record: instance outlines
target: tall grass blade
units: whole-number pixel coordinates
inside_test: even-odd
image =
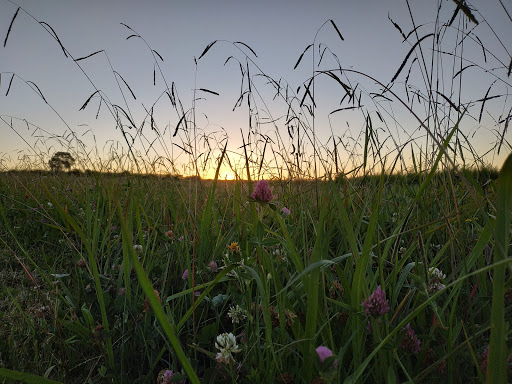
[[[13,73],[11,77],[11,79],[9,83],[8,88],[6,92],[5,96],[8,96],[9,92],[10,92],[11,86],[12,85],[15,74]]]
[[[86,59],[95,55],[99,53],[104,52],[104,50],[99,50],[95,52],[83,57],[81,57],[77,59],[75,59],[75,63],[76,62]]]
[[[219,93],[218,93],[214,91],[209,90],[204,88],[200,88],[199,90],[207,93],[213,94],[219,96]]]
[[[117,207],[118,216],[121,222],[122,236],[122,240],[126,245],[130,259],[135,269],[139,283],[144,293],[148,299],[150,305],[155,315],[171,345],[177,357],[191,382],[195,384],[200,384],[199,380],[189,360],[186,356],[176,335],[173,327],[166,315],[159,300],[155,294],[154,289],[149,279],[132,246],[132,236],[127,227],[124,219],[120,204],[118,202]]]
[[[306,378],[310,381],[312,377],[313,373],[312,369],[315,356],[315,335],[317,331],[317,322],[319,318],[319,302],[321,302],[319,295],[319,288],[321,284],[320,280],[320,269],[316,268],[312,270],[308,279],[306,321],[304,335],[305,340],[304,347],[304,371]],[[317,234],[310,261],[313,265],[318,262],[327,254],[328,244],[328,235],[326,230],[327,222],[327,208],[325,203],[320,212],[320,217],[316,227]]]
[[[489,353],[489,359],[487,371],[486,383],[490,383],[503,384],[507,382],[507,366],[506,361],[507,357],[505,319],[504,299],[505,289],[505,274],[507,264],[494,269],[493,276],[493,291],[491,315],[491,331]],[[502,261],[508,261],[512,263],[508,253],[509,249],[510,229],[512,205],[512,153],[507,158],[500,172],[498,180],[497,212],[495,234],[495,264]]]
[[[419,44],[424,40],[429,37],[433,37],[436,36],[432,33],[431,33],[424,36],[417,41],[411,48],[402,63],[397,71],[389,83],[393,83],[399,75],[403,69],[407,62],[409,58]]]
[[[136,97],[134,93],[128,84],[122,76],[116,71],[114,71],[115,74],[119,76],[129,90],[132,95],[132,96],[136,101]]]
[[[62,382],[56,381],[37,375],[10,370],[5,368],[0,368],[0,376],[8,380],[12,380],[21,382],[29,384],[62,384]]]
[[[341,34],[341,33],[336,25],[332,19],[330,21],[332,25],[336,31],[341,40],[344,41],[344,39],[342,35]]]
[[[44,102],[48,104],[48,103],[43,94],[37,85],[31,81],[28,81],[25,83],[29,84],[29,83],[33,85],[36,88]]]
[[[48,28],[49,28],[52,33],[52,35],[54,38],[58,43],[66,58],[68,57],[66,50],[63,45],[55,31],[50,25],[45,22],[40,22],[40,24]]]
[[[309,44],[311,45],[308,45],[300,56],[295,65],[293,69],[296,69],[300,63],[304,55],[307,51],[307,50],[313,46],[313,44]]]
[[[4,47],[6,47],[6,44],[12,28],[14,22],[19,12],[20,8],[19,6],[15,13],[12,19],[7,32],[4,42]]]
[[[255,57],[258,57],[256,53],[251,47],[244,43],[240,41],[236,41],[238,42],[234,42],[233,44],[240,44],[244,46],[252,52]]]
[[[216,40],[211,43],[207,45],[207,46],[198,58],[197,60],[200,60],[211,48],[217,41],[218,40]]]

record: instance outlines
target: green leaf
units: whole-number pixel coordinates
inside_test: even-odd
[[[261,242],[261,246],[262,245],[266,247],[269,247],[274,246],[281,243],[280,242],[280,241],[274,238],[266,238]]]
[[[86,321],[86,324],[90,329],[94,328],[94,322],[93,317],[90,311],[83,305],[81,309],[83,315]]]
[[[105,377],[105,376],[107,372],[107,369],[103,364],[98,370],[99,375],[103,377]]]
[[[6,378],[6,379],[19,381],[24,383],[33,384],[62,384],[61,382],[55,381],[41,376],[15,371],[3,368],[0,368],[0,377]]]
[[[218,296],[213,297],[212,302],[214,308],[215,308],[222,304],[229,299],[229,295],[222,294],[216,295]]]

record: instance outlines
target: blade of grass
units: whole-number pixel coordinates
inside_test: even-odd
[[[173,327],[166,315],[159,300],[155,294],[151,283],[135,253],[135,250],[131,247],[132,237],[126,225],[120,205],[118,202],[117,206],[118,214],[121,224],[123,243],[127,243],[126,249],[135,268],[138,280],[147,298],[154,313],[178,358],[190,381],[195,384],[200,384],[199,380],[189,360],[186,356],[176,335]]]
[[[33,384],[62,384],[62,382],[56,381],[37,375],[10,370],[5,368],[0,368],[0,377],[10,380],[20,381],[24,383]]]
[[[312,270],[308,279],[306,321],[304,336],[305,340],[303,353],[304,357],[304,373],[309,383],[313,375],[313,366],[315,351],[314,343],[317,330],[317,326],[319,303],[320,269],[316,268]],[[324,255],[328,253],[328,242],[326,230],[327,220],[327,204],[323,204],[321,209],[318,223],[316,227],[317,234],[310,261],[313,264],[320,261]]]
[[[505,283],[505,276],[506,264],[494,269],[493,276],[494,281],[493,286],[493,291],[491,315],[491,331],[489,353],[489,361],[487,371],[486,383],[506,383],[507,379],[506,366],[506,337],[504,305]],[[508,257],[512,200],[512,154],[510,154],[506,160],[500,172],[498,180],[497,213],[495,233],[495,263],[508,260],[512,262]]]

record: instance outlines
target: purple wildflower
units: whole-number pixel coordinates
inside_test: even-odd
[[[172,378],[175,374],[172,370],[168,370],[166,369],[160,371],[157,378],[157,384],[171,384],[172,382]],[[178,383],[185,383],[185,380],[183,380]]]
[[[405,335],[401,342],[400,347],[404,349],[406,351],[410,353],[417,354],[420,350],[420,345],[421,343],[414,330],[411,327],[409,322],[403,329],[403,331],[406,331]]]
[[[187,280],[189,275],[189,272],[187,268],[183,273],[182,278],[183,280]]]
[[[320,361],[321,362],[323,363],[325,360],[333,355],[332,351],[328,348],[324,346],[319,346],[316,350],[317,353]],[[334,363],[334,367],[338,366],[337,365],[337,358]]]
[[[255,201],[261,203],[268,203],[275,198],[272,193],[272,192],[269,187],[268,182],[265,180],[260,180],[256,185],[256,186],[252,194],[251,193],[251,198]]]
[[[291,212],[287,207],[283,207],[281,210],[281,211],[284,216],[288,216],[292,213]]]
[[[389,302],[386,298],[386,294],[382,289],[380,284],[375,291],[371,294],[369,298],[363,301],[362,305],[365,309],[367,314],[376,317],[386,314],[390,309]]]
[[[166,370],[163,375],[162,380],[162,384],[169,384],[171,383],[171,379],[174,374],[172,370]]]
[[[333,355],[332,351],[328,348],[324,346],[319,346],[316,350],[316,351],[321,362],[322,362],[329,357]]]
[[[213,260],[208,264],[208,268],[211,272],[215,273],[216,271],[217,273],[218,267],[217,263]]]

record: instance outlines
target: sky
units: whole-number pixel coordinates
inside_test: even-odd
[[[432,141],[413,114],[388,92],[389,99],[374,96],[384,88],[363,74],[333,71],[343,83],[358,91],[350,102],[341,84],[324,72],[341,68],[363,73],[387,86],[418,39],[434,31],[438,7],[440,24],[449,22],[457,5],[451,0],[407,0],[285,1],[162,1],[0,0],[0,38],[2,42],[10,31],[5,46],[0,46],[0,168],[44,165],[55,151],[70,151],[84,168],[114,169],[130,167],[125,159],[135,155],[143,171],[194,173],[193,162],[196,158],[200,175],[211,178],[224,145],[227,153],[220,171],[222,178],[233,178],[245,165],[243,142],[248,146],[251,171],[272,177],[285,176],[289,168],[310,176],[316,160],[319,172],[334,171],[334,141],[339,168],[346,172],[362,162],[368,121],[372,122],[369,157],[390,166],[401,152],[400,167],[411,167],[411,147],[418,159],[422,153],[427,161],[432,157]],[[512,22],[506,12],[512,14],[512,0],[476,0],[469,3],[478,22],[477,26],[460,13],[449,28],[440,29],[438,52],[432,52],[432,37],[421,43],[424,61],[416,48],[391,88],[422,121],[430,114],[427,104],[413,101],[412,91],[428,94],[424,65],[437,83],[438,120],[426,123],[438,141],[457,123],[457,112],[450,111],[447,99],[457,105],[459,101],[470,108],[459,123],[461,149],[467,161],[486,154],[485,161],[500,166],[510,151],[511,131],[502,134],[512,106],[510,100],[511,78],[506,76],[512,53]],[[405,41],[391,19],[407,34],[416,26],[419,35],[413,34]],[[491,86],[487,97],[500,96],[486,101],[480,118],[482,100]],[[314,73],[314,84],[304,99],[306,87]],[[98,90],[85,109],[80,110],[87,99]],[[20,10],[9,32],[9,26],[19,6]],[[52,35],[55,31],[67,55]],[[496,143],[504,139],[498,156]],[[204,48],[216,40],[203,57]],[[453,76],[468,64],[462,75]],[[476,38],[485,46],[485,56]],[[404,83],[411,64],[407,87]],[[311,43],[298,65],[298,59]],[[174,104],[165,93],[172,93]],[[461,43],[462,31],[468,35]],[[100,50],[96,55],[76,61]]]

